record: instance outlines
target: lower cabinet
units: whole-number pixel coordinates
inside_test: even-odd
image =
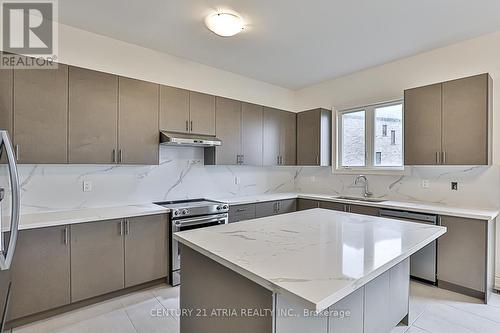
[[[341,211],[347,211],[347,209],[348,205],[342,203],[326,201],[320,201],[319,204],[319,208],[334,210]]]
[[[84,223],[71,226],[71,300],[74,302],[100,295],[124,288],[124,261],[123,220],[115,220],[113,221]]]
[[[152,215],[148,216],[130,218],[125,220],[125,241],[124,245],[125,255],[125,288],[165,277],[167,275],[168,249],[166,240],[167,238],[167,215]]]
[[[27,230],[20,230],[12,267],[12,283],[10,307],[10,319],[15,319],[65,305],[70,304],[70,259],[69,226],[61,226]]]
[[[296,199],[288,199],[286,200],[272,201],[268,202],[256,203],[256,218],[288,213],[296,211]]]
[[[256,204],[245,204],[241,205],[238,205],[230,206],[229,211],[229,223],[237,222],[246,220],[253,219],[256,217]]]
[[[441,225],[447,228],[447,232],[437,240],[438,249],[437,270],[438,286],[448,288],[465,288],[472,292],[468,294],[483,293],[486,291],[487,269],[488,255],[487,250],[488,222],[486,221],[446,216],[440,216]]]
[[[375,216],[379,216],[379,208],[375,207],[359,205],[349,205],[348,211],[351,213],[366,215]]]
[[[297,202],[297,210],[299,211],[317,208],[319,208],[319,204],[320,202],[316,200],[304,199],[298,199]]]

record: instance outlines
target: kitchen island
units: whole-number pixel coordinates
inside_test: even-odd
[[[409,277],[409,256],[444,234],[447,228],[320,209],[312,209],[304,211],[252,220],[232,224],[175,233],[174,237],[181,243],[182,269],[180,296],[181,317],[180,322],[181,333],[202,332],[273,332],[280,333],[317,332],[325,333],[388,332],[400,322],[408,323]]]

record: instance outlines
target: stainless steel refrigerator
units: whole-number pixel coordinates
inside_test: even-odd
[[[0,333],[4,332],[4,326],[8,316],[8,310],[11,286],[11,266],[15,250],[18,232],[20,204],[20,192],[17,169],[16,160],[11,142],[7,131],[0,129],[0,310],[1,320]]]

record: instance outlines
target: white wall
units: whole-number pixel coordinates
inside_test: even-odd
[[[294,108],[294,92],[290,90],[229,72],[135,45],[65,25],[59,24],[59,62],[158,83],[216,95],[292,111]]]

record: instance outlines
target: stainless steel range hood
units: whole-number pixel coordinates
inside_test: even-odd
[[[177,146],[209,147],[218,146],[222,145],[222,141],[214,136],[191,134],[179,133],[160,130],[160,144],[164,145]]]

